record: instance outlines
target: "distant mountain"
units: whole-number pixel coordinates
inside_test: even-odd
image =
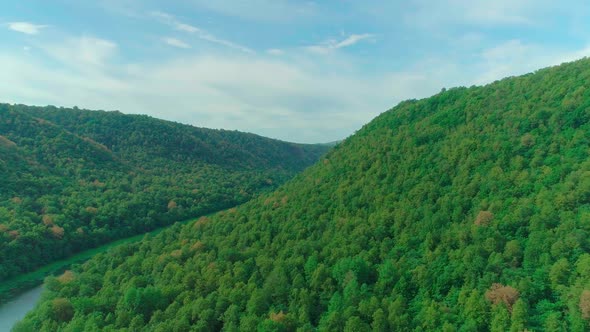
[[[0,238],[0,281],[84,249],[119,238],[144,232],[170,223],[237,205],[246,201],[262,191],[271,190],[317,160],[328,149],[322,146],[287,143],[241,132],[205,129],[156,119],[150,117],[110,112],[0,104]]]
[[[60,278],[48,278],[46,299],[15,329],[79,331],[112,330],[187,331],[586,331],[590,325],[590,58],[518,77],[509,78],[481,87],[449,89],[427,99],[406,101],[379,116],[329,152],[322,160],[274,192],[255,199],[239,207],[168,230],[153,238],[96,257]]]
[[[152,167],[160,167],[162,162],[167,163],[171,160],[185,165],[189,163],[203,164],[203,162],[241,170],[245,168],[260,169],[275,168],[298,172],[313,163],[327,150],[317,145],[294,144],[266,138],[253,134],[236,131],[204,129],[157,119],[144,115],[126,115],[119,112],[111,112],[70,109],[60,109],[52,107],[38,108],[28,107],[27,112],[35,117],[44,119],[80,136],[89,138],[103,145],[114,152],[118,157],[137,166],[145,166],[147,162]]]
[[[343,141],[341,140],[336,140],[338,141],[334,141],[325,143],[320,143],[320,145],[329,146],[329,147],[333,147],[337,145]]]

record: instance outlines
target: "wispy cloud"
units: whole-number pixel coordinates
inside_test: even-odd
[[[276,49],[268,49],[266,52],[271,55],[278,56],[285,54],[285,52],[283,50],[274,48]]]
[[[336,49],[345,47],[353,45],[362,40],[368,39],[373,37],[373,35],[371,34],[352,34],[350,36],[334,45],[334,49],[335,47]]]
[[[201,31],[200,29],[191,25],[181,22],[172,15],[170,14],[159,11],[150,12],[152,16],[162,22],[172,26],[175,30],[191,33],[195,33]]]
[[[374,35],[366,33],[364,34],[353,34],[340,41],[336,40],[329,40],[321,44],[309,46],[308,45],[305,49],[314,53],[325,54],[338,49],[348,47],[356,44],[361,41],[374,38]]]
[[[493,1],[483,0],[455,0],[441,1],[421,0],[410,0],[409,3],[412,9],[406,15],[406,22],[412,25],[416,25],[426,27],[439,27],[450,24],[466,24],[476,26],[525,26],[537,24],[536,18],[544,16],[539,13],[545,13],[556,5],[549,0],[497,0]]]
[[[233,42],[222,39],[220,39],[212,35],[201,30],[197,33],[197,35],[200,39],[204,40],[224,46],[241,51],[245,53],[249,53],[251,54],[255,53],[255,51],[249,48]]]
[[[237,17],[243,20],[267,22],[279,23],[283,24],[315,16],[317,17],[318,13],[319,1],[306,1],[274,0],[242,0],[238,1],[232,0],[193,0],[189,3],[200,10],[204,10],[211,11],[226,16],[233,17]]]
[[[41,30],[49,26],[45,25],[38,25],[28,22],[11,22],[7,24],[7,25],[9,29],[18,32],[30,35],[34,35],[39,34]]]
[[[518,39],[501,42],[497,45],[484,49],[479,56],[481,61],[477,70],[479,73],[475,78],[473,83],[478,84],[485,84],[504,77],[523,74],[545,67],[555,65],[589,56],[590,56],[590,44],[579,49],[571,51],[564,49],[553,49],[541,44],[528,43]]]
[[[192,47],[188,44],[178,39],[170,37],[166,37],[162,39],[164,43],[165,43],[171,46],[179,48],[188,49]]]
[[[94,37],[86,36],[76,38],[70,38],[58,43],[43,43],[38,46],[54,59],[69,67],[73,67],[84,71],[101,70],[108,65],[109,61],[117,53],[118,47],[116,43],[112,41]]]
[[[159,11],[155,11],[150,14],[159,21],[166,24],[172,26],[176,30],[184,32],[195,35],[199,39],[203,40],[247,53],[252,54],[256,52],[247,47],[234,42],[219,38],[208,32],[202,29],[192,25],[182,22],[172,15],[164,12]]]

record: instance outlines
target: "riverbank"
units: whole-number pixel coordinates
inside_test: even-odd
[[[59,274],[74,264],[82,263],[95,255],[106,251],[114,247],[125,244],[131,243],[142,240],[146,236],[153,236],[178,223],[185,224],[198,219],[196,217],[157,229],[152,231],[127,238],[114,241],[104,245],[78,253],[66,259],[56,261],[32,272],[20,275],[4,282],[0,283],[0,306],[16,298],[21,294],[42,284],[44,280],[47,276]]]
[[[24,292],[41,284],[47,276],[56,274],[62,272],[70,266],[77,263],[81,263],[87,260],[96,254],[104,252],[111,248],[116,246],[141,240],[145,235],[151,233],[147,233],[119,240],[118,240],[96,248],[90,249],[74,255],[68,258],[54,262],[39,269],[16,277],[1,283],[0,286],[0,305],[9,301]]]

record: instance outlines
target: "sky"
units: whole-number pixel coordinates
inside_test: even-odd
[[[239,130],[288,141],[307,143],[330,142],[348,137],[376,116],[406,99],[428,97],[445,88],[486,84],[507,76],[516,75],[590,55],[590,0],[406,0],[402,1],[368,0],[208,0],[3,0],[0,12],[0,102],[120,111],[124,113],[143,114],[202,127]]]

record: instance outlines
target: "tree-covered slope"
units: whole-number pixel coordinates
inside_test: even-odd
[[[87,248],[119,238],[140,233],[181,220],[237,205],[246,201],[262,191],[272,189],[318,159],[327,149],[321,146],[292,144],[245,133],[197,128],[143,116],[124,115],[118,112],[105,112],[2,104],[0,108],[0,255],[0,281]]]
[[[589,330],[590,313],[590,89],[590,60],[586,59],[480,87],[450,89],[425,100],[404,102],[383,114],[333,149],[323,160],[274,192],[238,207],[182,227],[175,227],[155,237],[98,256],[64,276],[47,280],[48,293],[43,302],[15,330],[66,331],[144,330],[149,331],[370,331],[541,331]]]
[[[117,156],[139,166],[149,165],[158,168],[164,164],[168,164],[170,160],[182,163],[183,167],[188,168],[188,164],[204,162],[237,169],[261,169],[274,168],[297,172],[315,162],[327,150],[319,145],[309,145],[293,144],[236,131],[204,129],[152,118],[148,116],[137,116],[125,115],[119,112],[102,112],[72,109],[60,109],[52,107],[39,108],[27,107],[27,113],[59,125],[71,132],[93,139],[112,150]]]

